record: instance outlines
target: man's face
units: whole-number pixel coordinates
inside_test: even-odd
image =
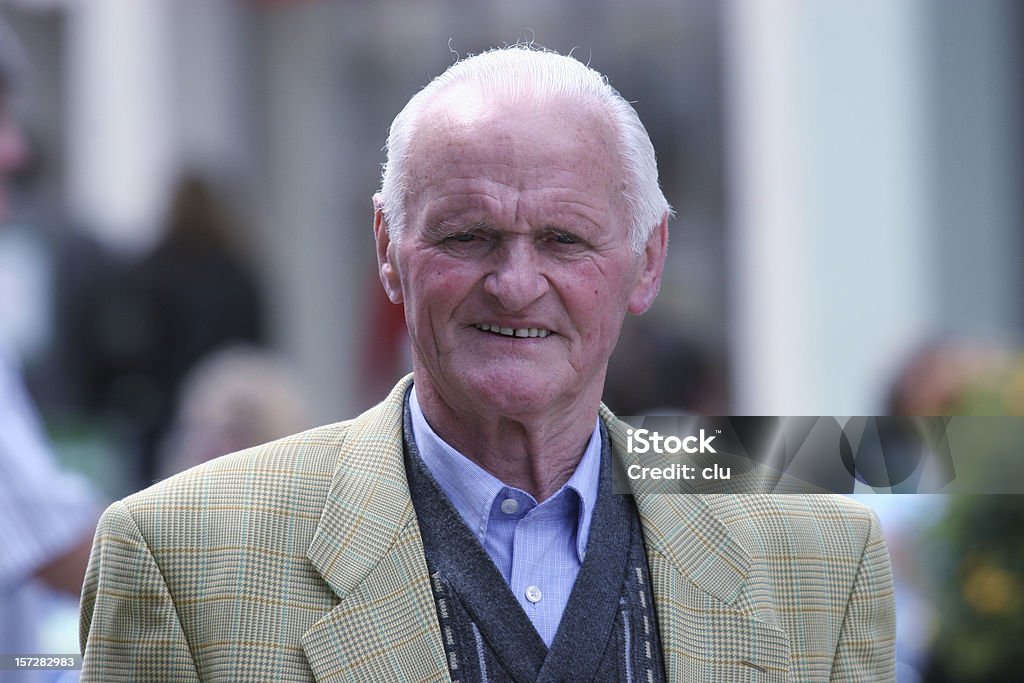
[[[376,221],[381,278],[393,302],[404,302],[418,384],[428,383],[452,410],[520,417],[565,409],[582,399],[594,408],[601,395],[606,367],[627,310],[640,314],[653,302],[664,257],[664,223],[643,255],[634,254],[629,245],[619,161],[608,122],[589,109],[566,104],[490,103],[448,92],[423,113],[409,161],[410,190],[406,199],[406,231],[398,245],[389,242],[379,210]]]
[[[8,219],[11,213],[10,200],[10,176],[25,164],[28,158],[28,149],[21,131],[7,107],[7,101],[0,92],[0,222]]]

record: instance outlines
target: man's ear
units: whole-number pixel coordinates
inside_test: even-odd
[[[378,268],[380,280],[389,299],[393,303],[398,304],[404,301],[397,261],[397,245],[392,242],[389,235],[387,221],[384,215],[382,199],[379,193],[373,196],[374,212],[374,220],[373,225],[378,263]]]
[[[640,257],[641,261],[640,269],[629,300],[628,311],[638,316],[647,311],[653,303],[658,293],[667,252],[668,230],[668,213],[666,212],[660,223],[653,231]]]

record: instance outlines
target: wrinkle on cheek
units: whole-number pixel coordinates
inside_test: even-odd
[[[431,321],[431,333],[433,342],[433,346],[439,358],[446,356],[449,350],[442,348],[442,341],[439,335],[440,326],[436,324],[432,318]]]

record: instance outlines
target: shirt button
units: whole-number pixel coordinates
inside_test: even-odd
[[[502,501],[500,508],[503,513],[510,515],[514,514],[517,512],[519,505],[515,499],[509,498]]]
[[[525,595],[528,601],[535,604],[540,601],[542,597],[542,593],[540,589],[535,585],[531,585],[526,588]]]

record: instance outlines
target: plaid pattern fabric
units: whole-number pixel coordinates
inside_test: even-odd
[[[402,464],[402,400],[412,378],[405,378],[382,404],[349,422],[324,427],[212,461],[111,505],[100,522],[82,597],[81,641],[85,658],[82,681],[438,681],[449,680],[424,555]],[[893,593],[888,558],[874,514],[854,502],[833,496],[741,496],[651,495],[638,498],[669,681],[892,681],[894,661]],[[601,408],[615,451],[624,454],[625,426]]]

